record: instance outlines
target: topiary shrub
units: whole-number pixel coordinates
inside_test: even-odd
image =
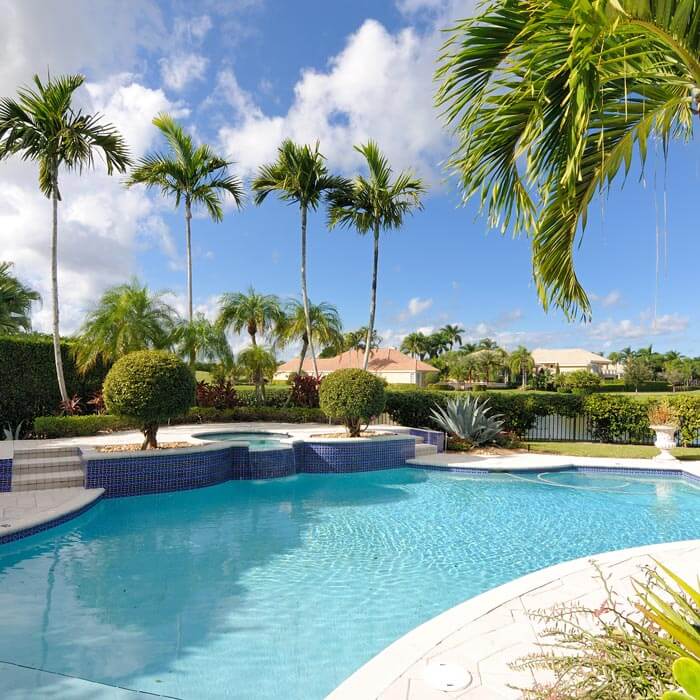
[[[144,438],[142,449],[157,448],[156,434],[160,423],[169,419],[186,413],[194,403],[195,387],[195,378],[190,369],[177,357],[164,351],[145,350],[128,354],[116,362],[105,379],[103,394],[106,407],[110,413],[132,419],[140,423]]]
[[[320,385],[319,391],[320,409],[329,417],[339,419],[345,426],[351,438],[360,435],[362,422],[368,423],[371,418],[382,413],[386,404],[385,387],[383,380],[365,370],[357,369],[342,369],[334,372],[327,376]]]

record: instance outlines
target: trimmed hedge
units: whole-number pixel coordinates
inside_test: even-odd
[[[28,423],[38,416],[58,413],[58,406],[61,399],[57,382],[51,337],[39,335],[14,335],[0,337],[0,426],[9,423],[14,427],[22,420]],[[63,341],[61,345],[65,378],[69,395],[76,394],[83,398],[83,404],[94,393],[100,390],[108,369],[104,364],[98,362],[96,366],[84,375],[77,373],[69,342]]]
[[[137,423],[126,418],[112,415],[89,415],[85,416],[41,416],[34,419],[34,433],[37,438],[57,438],[91,436],[103,432],[111,432],[119,430],[135,429],[139,427]]]

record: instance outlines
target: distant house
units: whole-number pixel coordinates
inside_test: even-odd
[[[554,373],[568,373],[581,370],[588,370],[606,378],[618,378],[624,373],[624,367],[602,356],[580,348],[552,349],[538,348],[531,352],[536,371],[548,370]]]
[[[369,371],[385,379],[388,383],[397,384],[413,384],[417,386],[424,386],[430,374],[438,372],[436,368],[420,360],[411,357],[393,348],[378,348],[371,352],[368,368]],[[319,374],[323,377],[338,369],[351,368],[362,368],[364,361],[364,351],[350,350],[331,358],[317,358]],[[286,362],[279,366],[274,376],[274,380],[286,380],[292,374],[297,372],[299,367],[299,357]],[[307,374],[313,374],[313,364],[311,359],[308,355],[304,361],[302,370]]]

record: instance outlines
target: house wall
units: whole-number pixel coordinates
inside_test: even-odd
[[[406,372],[372,372],[376,375],[384,379],[390,384],[411,384],[423,386],[425,383],[426,372],[404,371]],[[279,372],[274,375],[274,380],[279,381],[286,381],[289,376],[290,372]],[[321,371],[321,376],[327,376],[328,372]]]

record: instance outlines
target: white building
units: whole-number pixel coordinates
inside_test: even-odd
[[[379,348],[371,351],[368,367],[369,371],[381,377],[391,384],[413,384],[417,386],[425,386],[428,375],[438,372],[436,368],[420,360],[408,356],[394,348]],[[364,361],[364,351],[350,350],[331,358],[317,358],[317,364],[320,376],[325,376],[338,369],[351,368],[362,368]],[[299,371],[299,358],[294,358],[279,366],[274,376],[275,380],[285,381],[291,375]],[[311,359],[308,355],[304,361],[302,369],[305,374],[313,375],[313,364]]]
[[[568,373],[583,370],[593,372],[605,378],[619,378],[624,372],[624,366],[614,362],[602,356],[580,348],[554,349],[538,348],[531,352],[536,371],[548,370],[554,373]]]

